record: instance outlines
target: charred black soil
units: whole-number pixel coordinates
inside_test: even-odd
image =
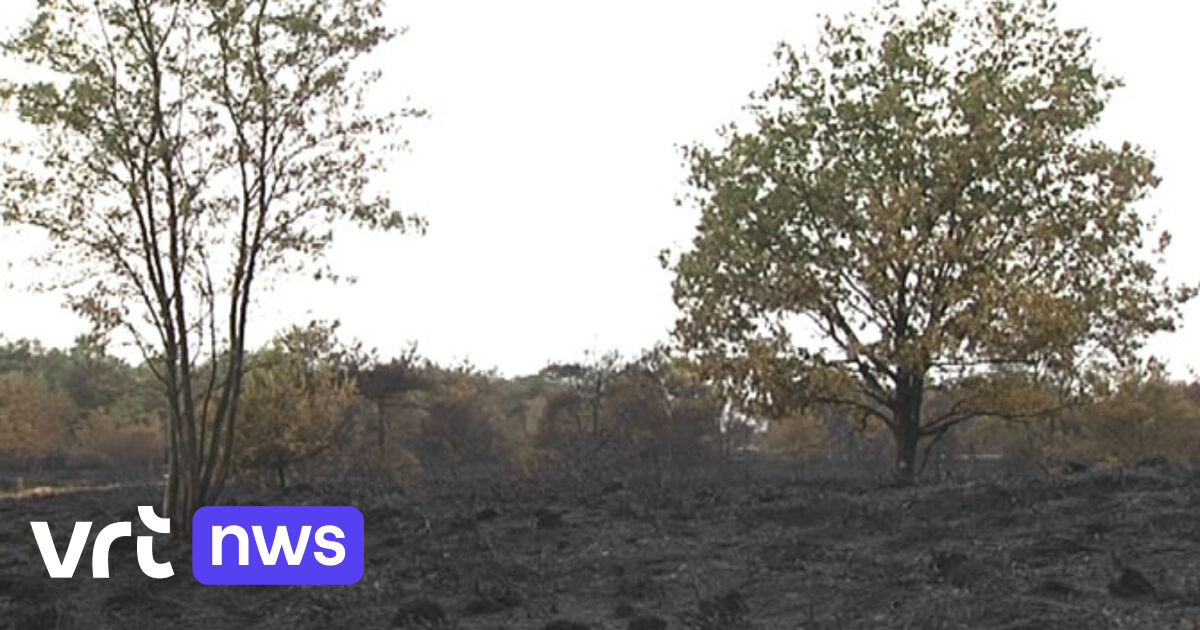
[[[157,503],[157,488],[144,486],[24,492],[0,500],[0,627],[39,629],[158,627],[187,628],[389,628],[534,629],[949,628],[1200,628],[1200,476],[1163,467],[1056,477],[990,479],[905,487],[845,480],[802,480],[734,472],[665,486],[609,481],[590,487],[512,482],[446,487],[440,491],[362,493],[342,488],[302,488],[276,493],[232,492],[229,502],[278,505],[352,504],[364,512],[367,532],[366,573],[357,585],[346,587],[207,587],[194,582],[185,549],[177,545],[158,551],[173,560],[176,577],[158,582],[140,574],[130,540],[113,546],[110,580],[91,579],[90,544],[73,580],[50,580],[40,560],[28,521],[48,520],[61,550],[74,521],[111,522],[136,519],[136,505]]]

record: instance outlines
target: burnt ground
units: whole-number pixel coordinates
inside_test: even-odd
[[[28,520],[49,520],[60,549],[74,520],[95,520],[98,526],[117,520],[136,520],[136,504],[158,502],[156,487],[88,488],[0,497],[0,628],[439,628],[486,629],[670,628],[725,629],[758,628],[1200,628],[1200,475],[1158,468],[1054,477],[982,479],[904,488],[863,481],[800,480],[728,470],[664,488],[610,483],[569,491],[535,483],[499,482],[486,489],[371,493],[305,488],[273,493],[234,493],[230,502],[273,504],[353,504],[364,512],[367,531],[366,573],[357,585],[345,587],[219,587],[196,584],[181,546],[159,551],[173,557],[176,577],[158,582],[140,574],[130,540],[113,547],[110,580],[90,579],[90,543],[73,580],[50,580],[39,559]]]

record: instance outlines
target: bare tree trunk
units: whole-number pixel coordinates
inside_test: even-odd
[[[174,422],[169,418],[165,418],[164,421],[166,425],[168,438],[166,448],[168,462],[167,467],[167,477],[164,490],[162,510],[162,516],[166,518],[172,518],[178,504],[179,472],[178,468],[177,451],[174,442]]]
[[[919,437],[919,430],[915,430],[909,426],[912,422],[899,418],[897,428],[893,433],[896,445],[896,468],[895,473],[897,481],[903,484],[912,484],[916,478],[916,460]]]
[[[916,464],[919,443],[921,436],[921,420],[924,389],[924,380],[922,376],[902,372],[896,379],[896,397],[893,409],[894,425],[892,432],[895,440],[896,464],[895,472],[897,481],[903,484],[915,483],[917,473]]]

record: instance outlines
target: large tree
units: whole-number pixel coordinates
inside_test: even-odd
[[[43,231],[54,246],[46,259],[61,266],[69,303],[103,332],[124,331],[140,348],[166,394],[169,471],[163,508],[182,530],[196,508],[216,500],[231,469],[251,307],[264,276],[308,269],[320,277],[330,275],[319,260],[332,242],[333,226],[343,220],[382,230],[414,226],[413,218],[400,216],[371,182],[395,147],[399,119],[421,112],[405,109],[378,111],[364,107],[364,91],[377,76],[355,63],[393,35],[381,25],[382,0],[46,0],[26,27],[3,47],[8,56],[29,65],[28,79],[6,80],[3,92],[32,133],[8,139],[3,199],[6,220]]]
[[[887,425],[895,438],[898,474],[911,481],[920,444],[943,435],[953,425],[978,414],[1031,415],[1043,406],[1009,393],[1016,385],[1077,383],[1103,367],[1132,361],[1148,333],[1171,329],[1191,288],[1171,288],[1154,269],[1168,240],[1165,234],[1144,245],[1154,226],[1138,212],[1138,203],[1158,184],[1151,160],[1135,145],[1109,146],[1092,133],[1118,80],[1096,71],[1087,32],[1058,26],[1052,2],[990,2],[963,12],[937,2],[881,4],[865,15],[826,20],[815,51],[778,48],[779,76],[751,98],[752,128],[726,127],[720,147],[689,146],[690,184],[702,215],[693,245],[673,262],[675,299],[683,313],[676,330],[680,342],[748,400],[771,408],[816,402],[845,404]],[[952,403],[923,410],[930,389],[945,387]]]

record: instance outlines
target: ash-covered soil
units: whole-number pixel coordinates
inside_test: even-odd
[[[592,629],[997,628],[1200,628],[1200,476],[1177,470],[1151,468],[1060,477],[1012,478],[894,487],[869,482],[767,478],[733,471],[662,487],[610,481],[586,488],[512,482],[439,491],[362,493],[339,488],[232,494],[230,502],[279,505],[352,504],[366,515],[366,574],[357,585],[345,587],[210,587],[194,582],[185,549],[178,545],[157,552],[173,560],[176,577],[158,582],[140,574],[130,539],[113,546],[110,580],[91,579],[90,542],[73,580],[50,580],[39,558],[28,521],[48,520],[61,550],[75,520],[95,520],[93,531],[115,520],[132,520],[138,534],[137,504],[157,504],[156,487],[94,488],[0,498],[0,627],[31,629],[110,628],[331,628]]]

